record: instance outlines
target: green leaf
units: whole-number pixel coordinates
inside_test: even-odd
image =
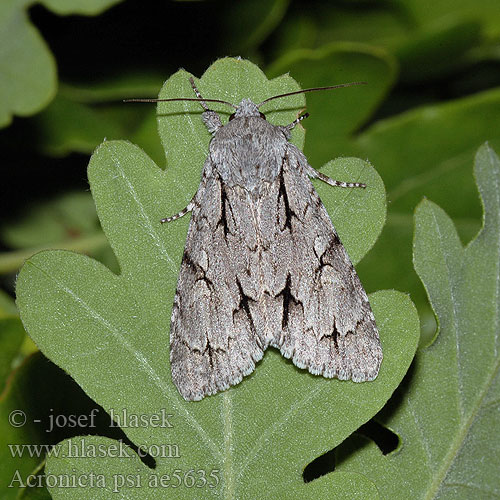
[[[123,434],[118,427],[109,427],[109,416],[90,399],[84,393],[68,375],[47,360],[40,352],[27,357],[17,369],[12,372],[5,390],[1,393],[0,402],[0,498],[5,499],[20,498],[36,498],[31,496],[37,491],[46,493],[40,498],[46,498],[48,494],[44,487],[43,468],[47,451],[63,439],[82,433],[89,434],[99,434],[118,439],[125,439]],[[41,476],[40,487],[37,479],[31,478],[30,483],[35,486],[28,496],[28,490],[19,490],[18,486],[24,485],[31,474]],[[57,448],[51,452],[57,453]]]
[[[90,194],[75,192],[65,194],[60,197],[30,208],[25,217],[13,223],[2,225],[0,233],[2,242],[12,248],[23,248],[40,246],[55,243],[84,235],[90,235],[100,230],[94,204]]]
[[[406,82],[420,82],[444,76],[451,74],[464,66],[470,66],[470,60],[466,59],[467,51],[480,45],[481,39],[481,24],[474,19],[466,20],[453,18],[434,27],[425,26],[422,31],[418,31],[404,43],[401,43],[394,51],[401,64],[401,81]]]
[[[37,478],[31,480],[31,485],[27,485],[27,487],[21,490],[17,496],[16,500],[51,500],[52,497],[45,487],[39,486],[44,484],[44,462],[32,471],[31,475]]]
[[[19,352],[25,336],[25,331],[23,325],[18,317],[4,318],[0,318],[0,395],[4,389],[7,379],[12,370],[14,361]]]
[[[223,17],[225,44],[231,48],[233,53],[240,53],[243,51],[253,50],[266,39],[269,34],[277,27],[284,16],[288,7],[290,0],[254,0],[251,2],[227,2],[223,11]]]
[[[353,141],[352,147],[346,146],[348,153],[368,158],[380,170],[391,202],[386,225],[382,234],[369,256],[360,266],[359,271],[369,289],[379,286],[399,288],[410,291],[419,309],[425,304],[425,294],[411,265],[409,250],[412,236],[411,212],[422,196],[426,196],[443,207],[454,220],[461,238],[466,241],[476,233],[479,227],[480,208],[475,191],[470,166],[474,153],[486,137],[494,147],[500,147],[500,134],[497,125],[500,108],[500,89],[494,89],[447,103],[422,107],[376,123]]]
[[[26,487],[19,491],[16,500],[50,500],[53,498],[44,486],[45,472],[45,461],[40,464],[32,471],[30,475],[32,479],[30,479],[30,484],[26,485]]]
[[[42,2],[46,7],[59,15],[68,15],[72,14],[77,15],[98,15],[107,9],[121,2],[123,0],[42,0]]]
[[[36,379],[31,379],[27,385],[24,376],[25,372],[22,365],[14,374],[8,387],[1,393],[0,402],[0,491],[1,497],[7,500],[16,498],[19,489],[15,487],[8,488],[17,471],[24,478],[35,468],[40,461],[40,457],[26,455],[19,457],[8,446],[14,447],[27,443],[33,442],[33,430],[37,428],[31,421],[38,417],[37,410],[25,412],[30,405],[30,395],[29,386],[34,387]],[[30,421],[25,424],[23,418],[29,416]],[[39,436],[43,440],[43,435]],[[39,443],[44,442],[36,440]]]
[[[406,110],[415,101],[429,100],[429,95],[420,96],[417,91],[396,90],[384,104],[384,98],[395,80],[398,58],[406,79],[422,79],[456,64],[458,57],[470,57],[469,51],[477,41],[477,20],[455,17],[453,8],[442,20],[420,26],[401,16],[401,12],[387,7],[361,9],[357,6],[343,5],[335,8],[325,7],[321,12],[308,13],[307,18],[318,23],[321,41],[342,38],[346,42],[335,42],[315,48],[290,51],[268,68],[268,75],[287,70],[305,87],[354,80],[365,80],[369,85],[307,96],[310,117],[304,124],[309,134],[305,151],[312,165],[317,167],[329,158],[337,156],[354,156],[368,159],[380,172],[385,182],[390,203],[386,226],[369,256],[360,263],[358,271],[367,289],[392,288],[409,291],[422,316],[429,311],[424,290],[411,264],[412,211],[423,195],[438,203],[453,217],[462,240],[470,239],[478,230],[480,211],[469,166],[475,151],[487,138],[494,147],[500,147],[500,133],[497,125],[500,106],[500,94],[497,88],[447,102],[413,108],[406,112],[383,118],[403,105]],[[385,16],[404,27],[403,34],[393,30],[394,38],[385,40],[377,34],[377,27],[365,22],[371,16]],[[347,40],[377,40],[377,47],[385,46],[391,55],[376,47],[347,42]],[[434,330],[431,322],[424,335]],[[358,129],[368,122],[369,126],[359,133]],[[455,202],[456,193],[460,193],[460,203]],[[332,38],[326,37],[328,29],[332,30]],[[441,60],[437,68],[435,60]]]
[[[26,0],[11,0],[0,2],[0,44],[1,48],[0,57],[0,128],[10,124],[13,114],[24,116],[34,114],[48,104],[55,94],[56,88],[56,66],[52,55],[36,28],[31,24],[25,10]]]
[[[416,269],[425,286],[439,323],[439,331],[430,345],[418,351],[415,361],[403,384],[380,415],[381,421],[399,435],[402,442],[396,452],[383,457],[373,444],[365,444],[360,452],[346,458],[338,470],[364,473],[373,480],[383,498],[497,498],[500,487],[498,475],[500,442],[498,430],[500,344],[498,332],[499,317],[500,247],[500,161],[488,145],[483,145],[476,155],[475,174],[484,209],[483,227],[477,237],[464,248],[450,219],[445,212],[432,202],[425,200],[418,206],[415,215],[414,261]]]
[[[420,25],[400,6],[384,4],[360,5],[350,2],[336,4],[316,2],[315,6],[306,13],[296,11],[287,16],[274,38],[274,52],[279,56],[297,48],[308,49],[318,49],[336,43],[365,43],[375,47],[382,48],[397,58],[401,71],[401,80],[415,83],[446,75],[455,79],[457,70],[467,71],[473,61],[468,52],[481,46],[484,42],[481,36],[481,23],[477,16],[456,16],[450,13],[438,20]],[[407,102],[408,96],[406,91],[405,96]]]
[[[116,261],[100,228],[95,210],[95,206],[91,197],[88,193],[68,193],[58,198],[30,207],[27,216],[15,222],[3,225],[0,229],[0,237],[3,243],[10,247],[18,250],[0,253],[0,273],[7,273],[18,270],[27,258],[34,253],[43,249],[52,248],[61,248],[88,253],[112,268],[117,269]]]
[[[154,454],[155,446],[167,443],[178,446],[178,455],[155,456],[155,469],[149,469],[130,448],[131,458],[93,458],[49,457],[46,470],[49,475],[75,469],[80,473],[102,474],[108,489],[78,488],[78,498],[112,498],[113,474],[131,473],[141,479],[141,488],[122,486],[117,490],[131,498],[179,498],[174,488],[148,487],[149,478],[172,473],[176,469],[187,475],[189,470],[212,472],[219,481],[214,489],[181,487],[182,498],[216,497],[237,498],[303,498],[335,492],[342,498],[354,498],[353,488],[358,488],[363,498],[377,498],[373,484],[357,474],[332,477],[304,484],[301,472],[310,461],[340,443],[381,408],[401,381],[413,356],[418,338],[418,318],[409,297],[396,291],[380,291],[370,297],[384,349],[384,360],[377,381],[361,384],[326,379],[308,374],[269,349],[253,374],[236,387],[197,403],[183,401],[171,381],[167,335],[173,296],[187,228],[187,217],[162,226],[158,220],[185,206],[197,188],[210,137],[201,124],[199,104],[190,102],[159,103],[158,110],[159,129],[168,160],[166,172],[161,170],[137,147],[125,142],[104,142],[95,153],[89,165],[89,179],[101,224],[118,259],[121,272],[118,276],[88,257],[64,251],[42,252],[31,257],[22,268],[17,283],[18,304],[26,329],[43,352],[71,375],[91,398],[116,415],[158,415],[163,409],[171,415],[171,427],[139,426],[122,427],[130,441]],[[373,169],[361,160],[347,159],[328,164],[326,171],[348,180],[370,181],[368,190],[323,189],[322,198],[355,261],[361,258],[371,246],[383,222],[385,211],[383,184]],[[215,62],[197,83],[203,96],[237,103],[245,96],[258,101],[278,93],[297,89],[297,85],[288,75],[268,81],[257,67],[244,60],[225,59]],[[270,102],[265,111],[271,123],[288,124],[303,106],[303,95]],[[179,71],[166,82],[159,97],[189,97],[193,94],[186,71]],[[84,437],[83,446],[116,447],[115,442],[102,438]],[[54,498],[74,498],[75,491],[55,486],[49,488]],[[293,140],[300,144],[304,136],[298,126]],[[221,105],[226,116],[232,111]],[[67,441],[62,444],[65,450],[72,444]]]
[[[57,85],[56,64],[52,54],[36,28],[32,25],[27,14],[26,9],[35,2],[31,0],[5,0],[0,3],[0,65],[0,128],[9,125],[13,115],[29,116],[43,109],[52,99],[56,92]],[[42,4],[60,14],[96,14],[121,0],[42,0]]]
[[[471,213],[479,215],[479,205],[475,194],[469,165],[474,153],[486,137],[495,144],[500,145],[500,133],[496,127],[498,115],[500,111],[500,87],[464,98],[445,103],[418,108],[388,119],[379,121],[355,140],[355,151],[359,154],[367,154],[373,163],[381,166],[393,210],[400,212],[410,212],[424,194],[445,207],[452,217],[470,217]],[[453,193],[461,193],[460,203],[456,203]],[[402,143],[404,147],[393,147]]]
[[[38,132],[38,138],[39,148],[44,154],[57,157],[65,156],[73,152],[84,153],[91,153],[104,138],[112,139],[120,137],[124,131],[124,127],[116,120],[109,116],[108,109],[95,109],[87,105],[69,100],[58,94],[54,100],[40,113],[34,119]],[[135,118],[133,110],[127,110],[122,102],[121,107]],[[127,123],[127,119],[122,122]]]
[[[155,97],[159,87],[164,81],[163,75],[154,71],[143,71],[139,73],[131,72],[129,69],[117,75],[96,81],[91,81],[78,84],[65,82],[61,82],[59,89],[62,96],[67,99],[75,102],[92,104],[101,103],[108,103],[111,101],[119,101],[120,106],[123,104],[122,100],[126,98],[149,97]]]
[[[442,0],[434,2],[422,2],[418,0],[404,0],[403,5],[408,14],[416,24],[422,26],[435,24],[436,25],[449,22],[450,18],[461,19],[469,19],[481,22],[486,36],[493,39],[499,36],[500,32],[500,13],[498,7],[498,3],[494,0],[479,0],[473,3],[463,0]]]
[[[13,298],[8,294],[4,290],[0,289],[0,318],[8,316],[14,316],[18,314],[16,305]]]
[[[64,156],[73,152],[92,153],[105,137],[107,140],[128,137],[142,146],[156,161],[162,161],[164,156],[156,132],[156,122],[153,105],[144,105],[122,102],[123,98],[156,97],[158,87],[163,82],[162,78],[152,72],[141,75],[124,73],[114,78],[101,82],[79,86],[62,83],[57,95],[50,105],[34,118],[37,135],[37,146],[44,154],[52,156]]]
[[[298,50],[289,52],[268,68],[267,74],[275,75],[287,70],[298,80],[303,88],[323,86],[351,82],[366,82],[368,84],[330,91],[312,93],[307,97],[308,103],[307,109],[311,116],[304,124],[310,136],[305,149],[306,155],[313,166],[320,165],[332,157],[351,154],[346,146],[350,143],[355,132],[373,113],[390,88],[396,76],[395,60],[383,51],[364,44],[343,42],[330,44],[314,50]]]
[[[331,178],[340,180],[365,183],[367,187],[363,191],[355,189],[333,189],[328,185],[318,180],[312,181],[321,198],[325,203],[329,214],[344,245],[348,249],[350,258],[354,264],[358,263],[373,245],[379,236],[385,223],[386,207],[385,190],[382,180],[376,171],[369,163],[356,158],[338,158],[324,165],[320,170]],[[362,233],[363,238],[359,238]]]

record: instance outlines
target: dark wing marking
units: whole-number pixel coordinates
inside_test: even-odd
[[[271,342],[286,358],[291,358],[296,366],[308,369],[311,373],[342,379],[351,379],[357,382],[372,380],[377,376],[382,359],[382,352],[375,320],[366,293],[319,197],[306,174],[309,167],[303,154],[294,145],[289,145],[279,178],[282,221],[281,226],[289,236],[289,247],[294,249],[285,258],[287,269],[287,280],[278,299],[283,302],[282,328]]]
[[[247,197],[248,193],[238,187],[229,187],[223,183],[208,159],[205,165],[202,180],[195,198],[172,313],[170,340],[170,358],[173,381],[184,398],[188,400],[199,400],[206,396],[220,391],[240,382],[243,377],[253,371],[256,362],[261,358],[271,339],[263,337],[256,286],[248,286],[250,269],[253,265],[252,254],[248,249],[248,245],[256,249],[257,236],[252,216],[252,201]]]

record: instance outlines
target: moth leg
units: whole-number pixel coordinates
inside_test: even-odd
[[[195,206],[194,199],[194,197],[187,206],[182,210],[176,214],[173,215],[168,217],[163,218],[159,221],[163,224],[164,223],[173,221],[183,216],[187,213],[193,210],[194,206]]]
[[[317,178],[328,184],[332,186],[348,188],[357,187],[366,188],[366,184],[362,183],[354,183],[334,180],[325,175],[311,167],[309,164],[306,164],[306,171],[309,176],[313,178]],[[285,133],[290,134],[291,130],[301,121],[309,116],[309,113],[305,113],[305,114],[298,117],[291,123],[283,128]]]
[[[335,180],[318,171],[312,167],[308,164],[306,164],[306,171],[309,176],[313,178],[317,178],[328,184],[332,186],[347,188],[351,188],[355,187],[366,188],[366,184],[362,183],[352,182],[347,182]]]
[[[309,113],[306,112],[305,114],[299,116],[292,122],[289,125],[282,127],[283,132],[284,131],[288,138],[293,128],[304,119],[308,117],[309,117]]]
[[[202,100],[199,102],[205,111],[204,111],[202,115],[202,119],[207,128],[210,133],[214,134],[222,127],[222,123],[220,118],[218,114],[214,111],[209,109],[206,103]],[[193,78],[190,76],[189,80],[192,87],[198,99],[202,99],[203,98],[197,88]]]

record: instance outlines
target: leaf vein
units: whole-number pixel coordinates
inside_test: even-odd
[[[426,461],[426,466],[430,474],[432,474],[432,457],[426,437],[422,426],[421,425],[416,412],[415,412],[411,398],[408,395],[407,400],[409,410],[412,416],[416,427],[421,438],[422,449],[425,451]]]
[[[138,214],[142,219],[147,232],[151,238],[154,244],[158,249],[161,257],[168,261],[171,271],[178,272],[178,267],[170,256],[161,238],[155,229],[137,193],[132,184],[125,174],[125,173],[118,157],[117,157],[112,150],[110,153],[115,167],[118,172],[125,183],[129,192],[138,208]],[[158,226],[160,226],[159,221],[158,222]]]
[[[318,395],[326,386],[324,385],[318,385],[315,389],[309,392],[306,396],[290,407],[290,409],[279,419],[275,421],[273,425],[268,427],[260,436],[255,443],[253,448],[248,455],[246,460],[242,464],[236,478],[237,479],[241,476],[246,468],[255,458],[265,442],[268,442],[269,437],[285,424],[290,417],[310,400]]]
[[[114,338],[121,342],[126,349],[138,362],[140,367],[152,380],[163,396],[175,402],[175,395],[171,387],[162,380],[143,354],[135,349],[126,339],[126,332],[121,332],[120,329],[108,321],[100,314],[96,311],[72,290],[66,286],[48,272],[31,261],[29,261],[32,265],[57,285],[62,291],[66,293],[96,321],[112,334]],[[198,422],[184,406],[175,404],[176,407],[184,416],[193,429],[197,432],[210,449],[213,456],[222,459],[222,454]]]
[[[464,416],[464,409],[462,396],[463,394],[463,385],[460,361],[460,348],[458,322],[457,300],[455,294],[455,289],[452,278],[452,269],[449,264],[446,253],[444,253],[444,259],[447,275],[447,281],[450,292],[450,299],[452,307],[453,316],[452,320],[453,324],[453,331],[455,338],[456,359],[457,371],[457,389],[456,393],[457,397],[457,403],[460,414],[460,420],[463,420]],[[432,215],[436,229],[440,242],[441,248],[445,248],[444,239],[439,227],[439,223],[437,222],[435,213],[433,210]]]
[[[463,488],[472,489],[482,492],[486,492],[486,493],[500,496],[500,490],[496,489],[497,488],[491,489],[487,488],[483,485],[478,485],[470,483],[464,483],[456,482],[454,483],[446,483],[447,488],[448,487],[459,487]]]
[[[444,480],[453,462],[454,457],[457,455],[462,448],[465,441],[465,438],[470,428],[476,419],[480,410],[483,409],[481,405],[498,373],[500,365],[499,359],[497,362],[491,375],[480,392],[476,407],[471,413],[467,420],[461,426],[447,453],[442,462],[442,466],[436,475],[426,498],[433,498],[438,490],[439,486]]]

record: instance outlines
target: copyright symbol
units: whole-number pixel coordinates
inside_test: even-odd
[[[21,410],[13,410],[9,415],[8,419],[11,426],[18,428],[18,427],[22,427],[26,422],[26,414]]]

